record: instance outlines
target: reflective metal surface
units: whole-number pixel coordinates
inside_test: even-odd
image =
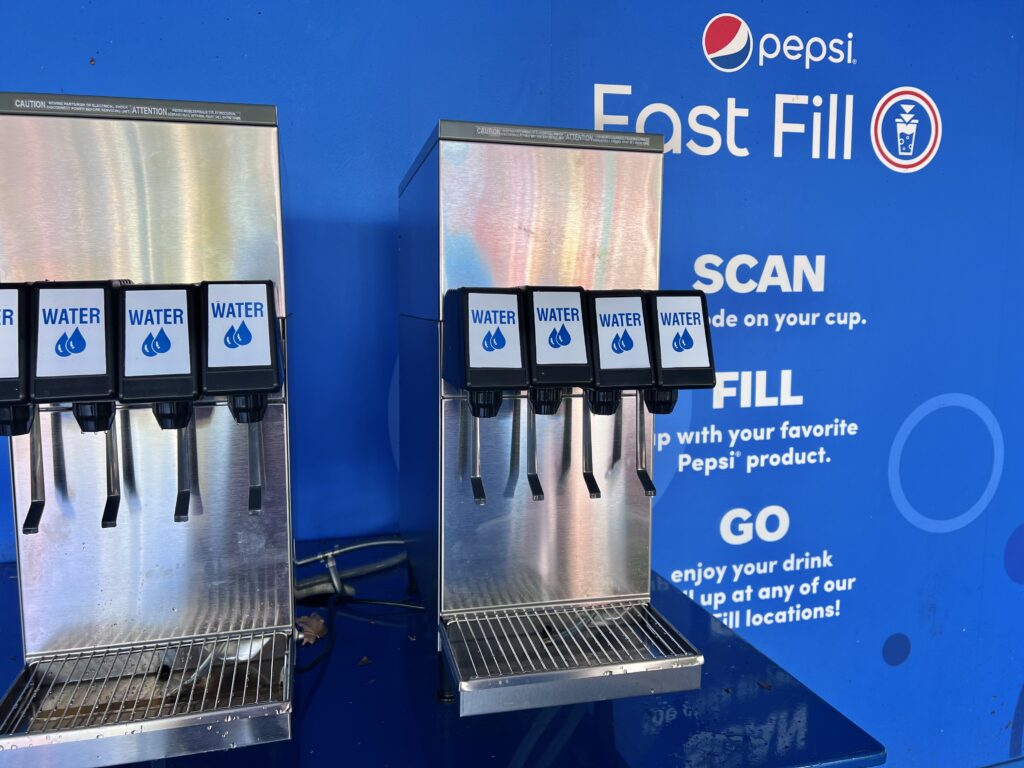
[[[104,434],[81,434],[70,411],[43,413],[40,420],[47,502],[38,534],[17,536],[23,608],[26,655],[256,628],[288,627],[291,623],[290,550],[284,404],[271,404],[264,422],[267,477],[262,513],[248,515],[247,429],[235,423],[225,404],[195,408],[197,460],[189,521],[174,522],[177,493],[176,441],[174,431],[160,429],[148,407],[121,412],[120,454],[132,456],[130,471],[126,465],[121,507],[116,528],[100,529],[100,519],[106,498]],[[29,436],[12,438],[16,514],[19,522],[30,504]],[[63,466],[64,490],[55,483],[54,422],[59,419],[64,451],[70,460]],[[84,578],[77,565],[89,563],[88,578]]]
[[[125,279],[143,283],[172,283],[223,280],[274,279],[278,313],[286,315],[282,262],[277,129],[272,127],[0,115],[0,223],[0,281]]]
[[[440,143],[440,259],[441,281],[438,302],[447,289],[465,286],[580,285],[588,289],[657,288],[658,282],[662,171],[661,153],[607,151],[566,147],[545,147],[446,141]]]
[[[264,704],[286,705],[290,681],[289,664],[292,642],[290,632],[253,632],[195,637],[183,640],[93,649],[79,652],[45,655],[30,663],[0,707],[0,746],[28,746],[54,739],[48,735],[70,730],[77,741],[98,735],[80,732],[125,724],[148,722],[156,719]],[[69,741],[71,734],[60,734]]]
[[[120,409],[109,433],[82,434],[68,407],[50,406],[39,414],[32,435],[11,439],[11,448],[25,668],[3,702],[0,746],[26,764],[99,765],[170,756],[286,738],[290,731],[292,585],[287,404],[283,395],[273,398],[254,442],[224,404],[197,404],[193,423],[183,432],[160,429],[148,405]],[[286,314],[282,258],[277,128],[262,126],[0,115],[0,281],[127,280],[139,283],[191,283],[207,280],[274,280],[278,315]],[[275,638],[271,657],[241,652],[261,638]],[[193,696],[219,673],[221,685],[196,707]],[[172,660],[166,678],[154,667],[160,654]],[[276,682],[262,679],[259,658],[271,664]],[[249,460],[257,469],[254,495]]]
[[[464,715],[484,714],[513,709],[542,707],[698,688],[703,658],[649,605],[646,595],[642,600],[567,604],[449,614],[443,624],[445,651],[458,680],[460,713]]]
[[[584,399],[580,396],[565,398],[557,415],[536,417],[538,477],[545,490],[544,500],[535,500],[527,479],[527,401],[506,398],[497,417],[479,420],[481,433],[480,469],[487,495],[486,504],[476,505],[471,487],[472,419],[465,399],[446,398],[442,405],[444,436],[441,468],[443,488],[441,613],[526,604],[645,596],[649,594],[650,502],[637,475],[632,448],[635,440],[635,397],[626,394],[617,416],[592,416],[594,470],[603,490],[600,498],[591,498],[582,473],[582,414]]]

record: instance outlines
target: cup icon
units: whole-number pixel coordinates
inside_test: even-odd
[[[897,155],[907,157],[913,156],[918,118],[913,114],[914,104],[905,102],[901,107],[903,111],[895,120],[897,132]]]

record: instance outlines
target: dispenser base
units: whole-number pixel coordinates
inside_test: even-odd
[[[51,654],[29,659],[23,671],[0,704],[0,746],[4,751],[4,765],[28,765],[94,766],[153,760],[205,751],[221,750],[290,738],[290,682],[293,651],[291,634],[283,629],[201,636],[178,640]]]
[[[458,684],[460,715],[465,716],[685,690],[699,688],[703,656],[643,599],[509,608],[459,613],[442,617],[443,650]]]

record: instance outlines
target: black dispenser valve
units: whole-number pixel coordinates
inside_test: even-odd
[[[671,413],[675,406],[680,389],[712,388],[716,381],[706,297],[702,291],[690,290],[649,292],[645,297],[648,326],[651,330],[655,385],[643,391],[644,400],[650,413],[662,415]]]
[[[471,484],[476,502],[482,505],[486,500],[480,469],[480,419],[498,415],[503,399],[503,390],[525,390],[529,382],[527,367],[523,352],[526,343],[522,323],[522,294],[514,289],[484,288],[461,288],[449,290],[445,295],[443,321],[443,376],[449,385],[465,391],[473,418],[470,442]]]
[[[208,396],[226,396],[231,414],[237,423],[248,425],[248,442],[250,486],[248,507],[251,514],[262,510],[265,472],[263,449],[262,421],[267,408],[268,396],[281,391],[281,369],[273,282],[269,281],[243,281],[239,282],[207,282],[202,284],[203,326],[202,393]]]
[[[186,285],[125,286],[120,292],[119,313],[123,328],[118,370],[118,390],[121,401],[126,403],[149,402],[157,422],[162,429],[177,431],[177,490],[173,520],[181,522],[188,520],[192,486],[192,441],[189,427],[193,417],[193,402],[198,395],[197,335],[195,331],[195,287]]]
[[[121,494],[114,418],[116,411],[116,316],[114,306],[115,282],[94,282],[90,283],[39,283],[32,288],[34,318],[30,386],[32,400],[36,403],[71,403],[74,416],[82,431],[88,433],[105,432],[107,495],[101,522],[102,527],[116,527]],[[26,533],[37,528],[42,511],[40,504],[37,516],[29,515],[22,526]],[[38,462],[33,458],[32,467],[41,471],[41,454]]]
[[[543,489],[537,471],[536,454],[536,415],[547,416],[558,412],[565,396],[573,387],[590,388],[593,382],[593,371],[586,333],[584,291],[579,287],[528,287],[524,289],[525,308],[529,318],[527,325],[528,353],[530,378],[528,395],[530,406],[527,421],[527,477],[534,500],[544,499]]]
[[[623,390],[630,389],[636,390],[636,441],[637,475],[647,496],[652,496],[656,493],[646,462],[646,423],[641,400],[641,392],[654,384],[643,291],[589,291],[586,295],[590,327],[590,342],[594,368],[594,384],[587,392],[587,401],[592,412],[599,415],[613,415],[619,410]],[[590,415],[585,412],[584,433],[584,476],[593,497],[596,482],[588,470],[593,460],[589,457]]]

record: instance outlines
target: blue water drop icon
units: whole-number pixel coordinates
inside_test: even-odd
[[[506,343],[506,340],[499,327],[495,329],[492,335],[492,345],[495,350],[499,350],[505,347]]]
[[[572,340],[572,338],[567,329],[564,323],[559,330],[557,338],[560,345],[564,347],[570,344]]]
[[[483,338],[482,345],[485,351],[490,352],[494,351],[493,340],[491,332],[488,331]]]
[[[625,351],[622,346],[621,338],[619,334],[616,334],[613,338],[611,345],[612,351],[616,354],[621,354]]]
[[[621,337],[621,345],[623,352],[633,349],[634,343],[632,339],[628,333],[628,330],[623,330]]]
[[[548,339],[549,346],[557,350],[561,345],[558,336],[558,330],[553,328],[550,333]]]
[[[154,348],[154,338],[152,333],[149,333],[142,343],[141,352],[147,357],[154,357],[159,353]]]
[[[683,352],[693,347],[694,341],[692,337],[689,333],[688,329],[684,329],[682,334],[676,333],[672,343],[673,349],[677,352]]]
[[[84,351],[87,345],[85,337],[77,326],[73,333],[67,338],[66,347],[71,354],[78,354]]]
[[[234,325],[230,325],[224,337],[224,343],[227,348],[232,349],[237,348],[238,345],[235,339],[236,330]]]
[[[244,320],[239,326],[235,334],[235,342],[240,346],[246,346],[251,342],[253,337]]]
[[[72,353],[67,349],[68,337],[66,332],[60,336],[55,345],[55,353],[61,357],[69,357]]]
[[[161,327],[157,335],[153,338],[152,345],[153,350],[158,354],[162,354],[168,352],[171,348],[171,341],[163,328]]]

